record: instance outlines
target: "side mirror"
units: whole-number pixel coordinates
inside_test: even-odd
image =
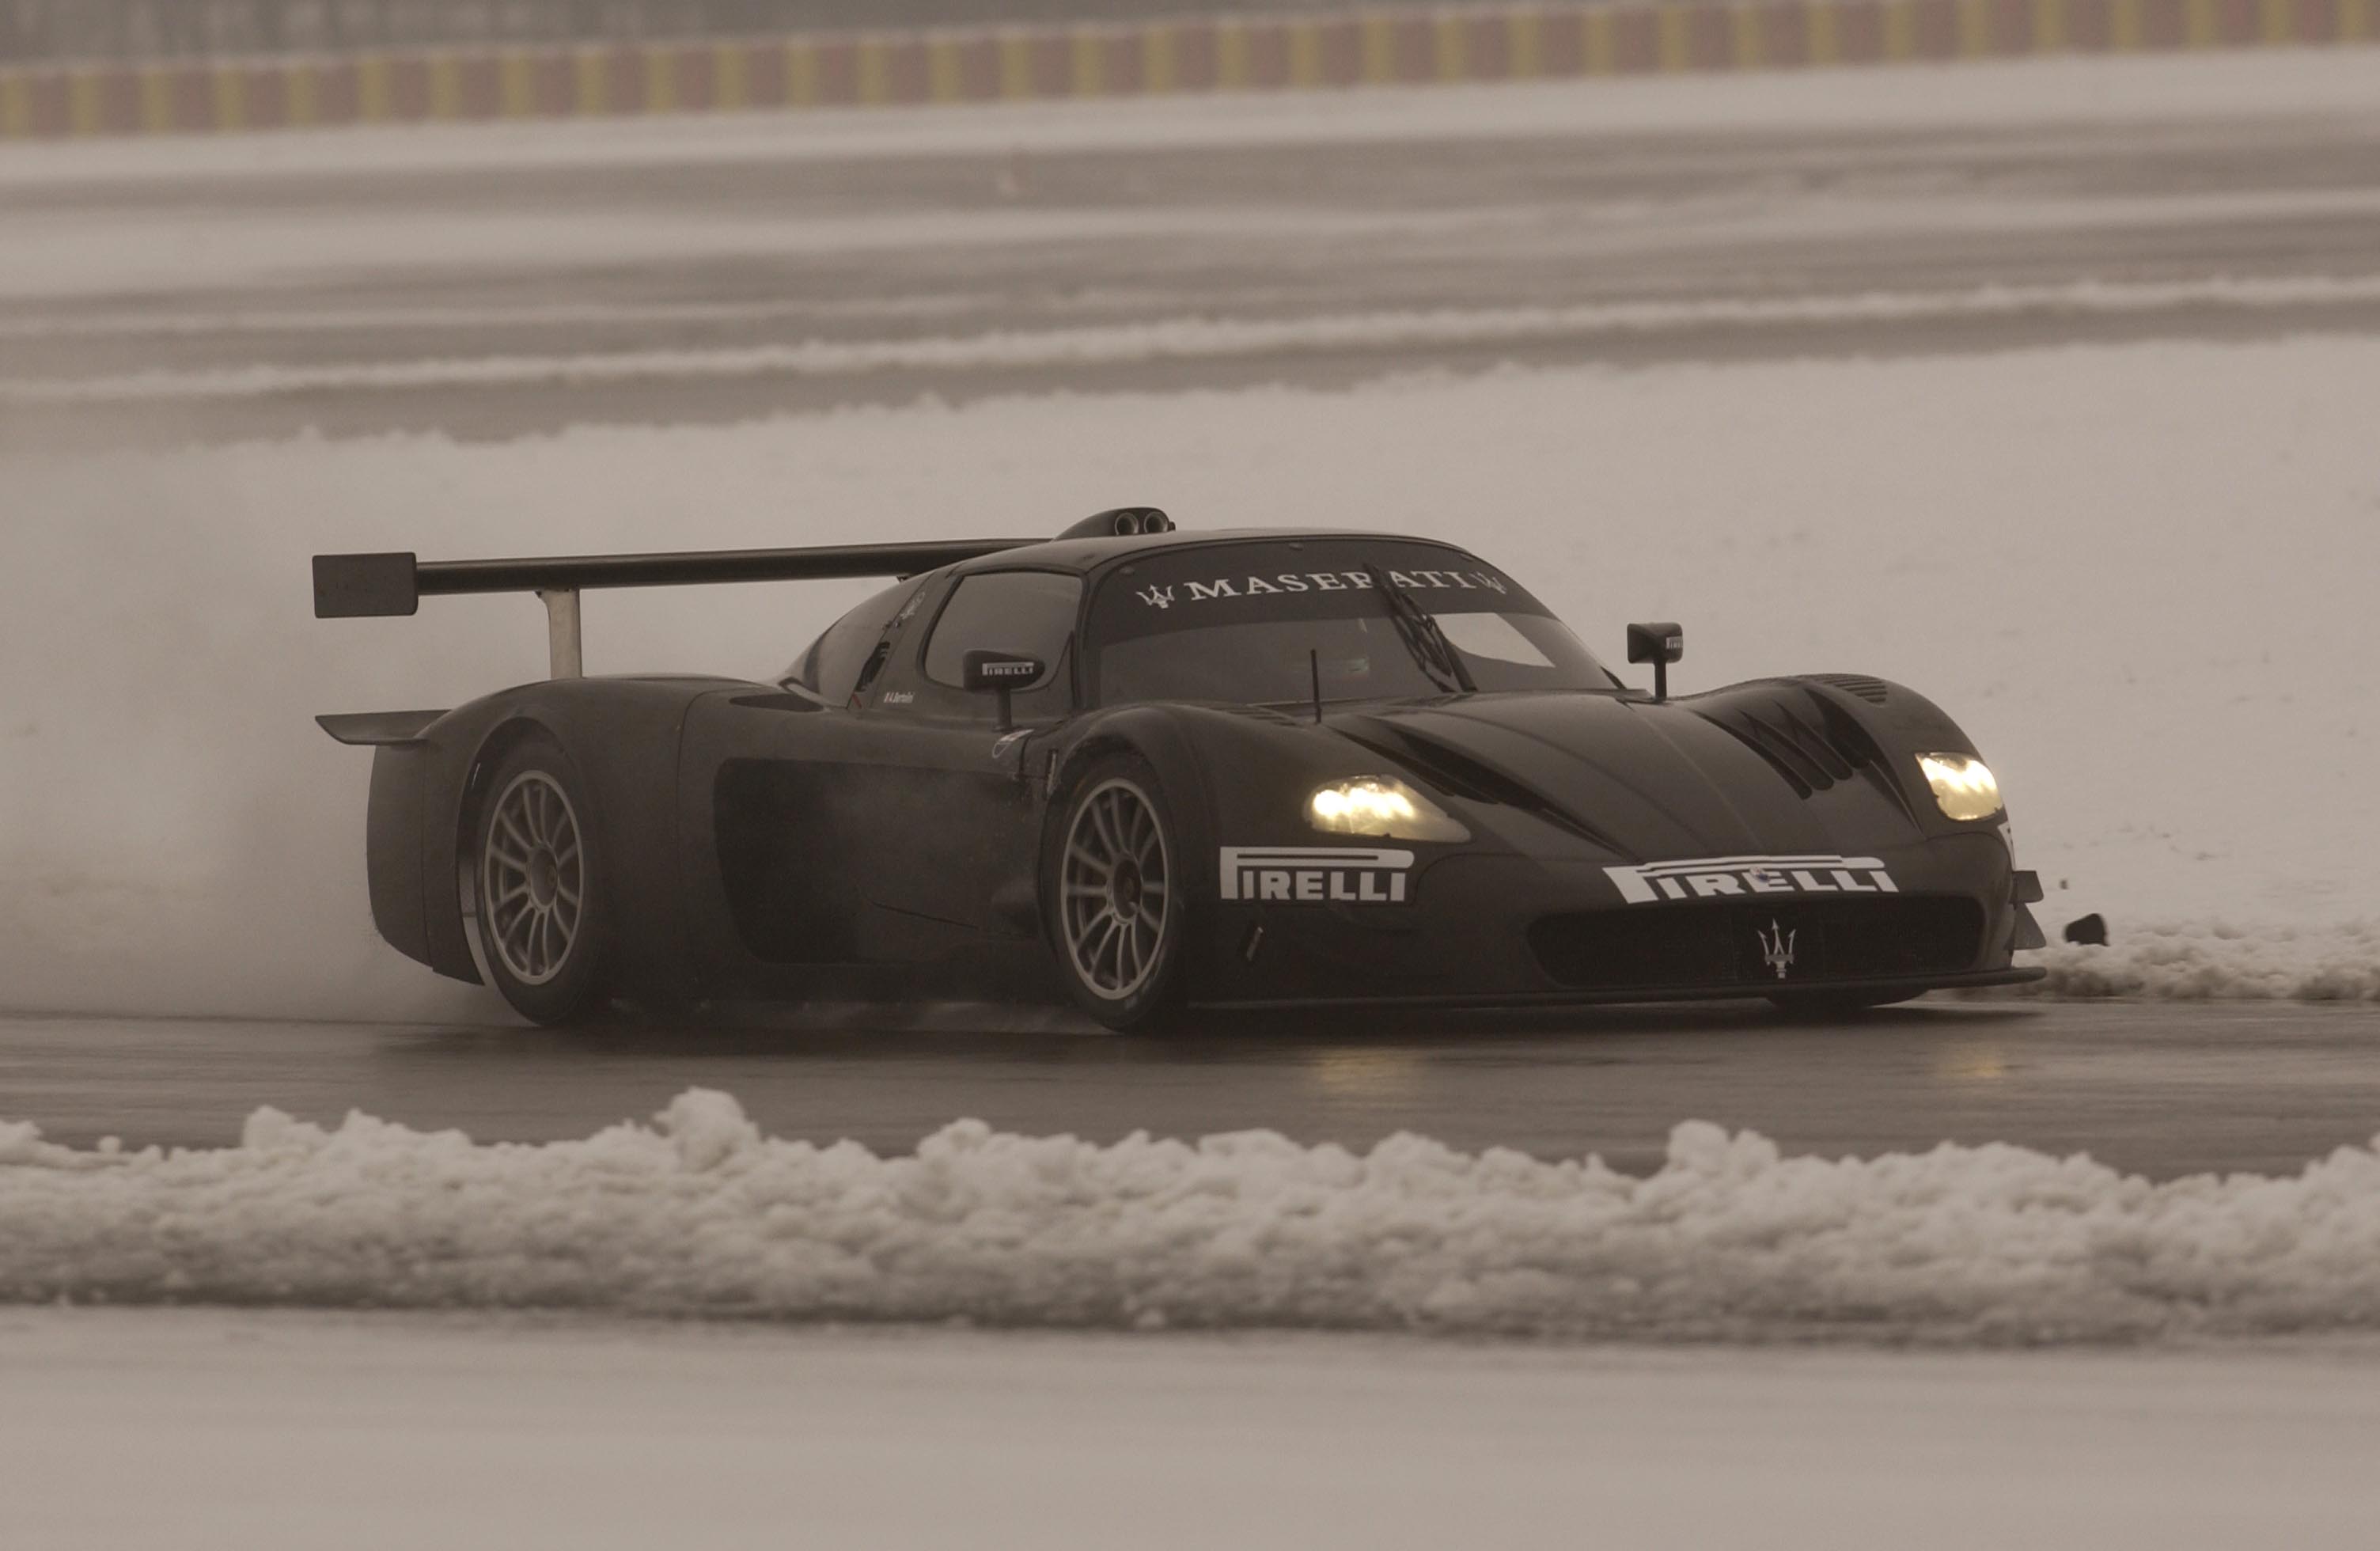
[[[1668,699],[1667,667],[1683,658],[1683,636],[1682,626],[1675,623],[1641,623],[1629,624],[1626,631],[1628,660],[1631,664],[1652,663],[1655,667],[1655,698],[1658,703]]]
[[[962,659],[962,687],[970,692],[993,691],[999,697],[999,727],[1004,733],[1013,729],[1012,697],[1016,690],[1033,688],[1047,675],[1049,666],[1039,660],[1011,652],[970,649]]]

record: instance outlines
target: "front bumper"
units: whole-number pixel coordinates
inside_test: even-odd
[[[1251,1008],[1339,1005],[1472,1006],[1694,1000],[1820,992],[1900,997],[1936,988],[2020,984],[2040,976],[2011,963],[2027,924],[2007,846],[1996,833],[1977,833],[1917,842],[1885,854],[1898,892],[1853,897],[1799,894],[1628,904],[1599,866],[1466,851],[1442,855],[1415,869],[1409,903],[1217,902],[1210,906],[1206,955],[1188,994],[1195,1005]]]

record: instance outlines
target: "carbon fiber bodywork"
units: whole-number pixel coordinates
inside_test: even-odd
[[[584,807],[614,915],[617,994],[642,1004],[855,997],[1061,999],[1040,878],[1044,832],[1080,773],[1106,753],[1130,750],[1155,770],[1182,842],[1177,875],[1188,928],[1181,994],[1195,1004],[1240,1008],[1350,1003],[1489,1004],[1848,993],[1881,1000],[1928,988],[2031,979],[2011,954],[2038,942],[2001,816],[1962,822],[1944,817],[1917,766],[1918,753],[1975,753],[1958,726],[1922,696],[1878,680],[1844,676],[1766,680],[1665,702],[1621,686],[1258,706],[1172,700],[1095,705],[1102,612],[1137,559],[1204,547],[1339,541],[1351,536],[1267,534],[1066,540],[973,560],[925,576],[884,628],[859,689],[835,701],[805,685],[689,677],[557,680],[506,690],[444,715],[358,721],[351,740],[377,744],[369,835],[373,916],[390,943],[444,975],[480,982],[467,855],[491,765],[522,736],[561,744],[588,776]],[[1073,573],[1085,578],[1070,713],[1002,732],[987,704],[928,679],[920,658],[938,610],[959,577],[1004,568]],[[1467,841],[1390,842],[1317,832],[1305,815],[1317,786],[1359,775],[1402,779],[1461,823]],[[1463,551],[1428,546],[1475,576],[1498,576]]]

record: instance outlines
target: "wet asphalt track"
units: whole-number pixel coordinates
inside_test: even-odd
[[[854,1021],[841,1029],[638,1027],[565,1035],[527,1028],[0,1018],[0,1118],[35,1121],[57,1142],[226,1145],[258,1105],[332,1124],[352,1109],[419,1128],[460,1128],[480,1141],[576,1139],[619,1120],[646,1119],[689,1085],[732,1092],[770,1133],[901,1152],[953,1119],[975,1116],[1004,1130],[1111,1141],[1136,1129],[1185,1137],[1256,1127],[1358,1148],[1404,1130],[1472,1150],[1501,1145],[1548,1157],[1594,1153],[1632,1172],[1657,1168],[1670,1126],[1694,1118],[1762,1132],[1793,1153],[1858,1156],[2000,1140],[2165,1178],[2205,1170],[2286,1173],[2341,1145],[2369,1145],[2380,1129],[2380,1008],[2270,1004],[2076,1003],[1935,1000],[1830,1026],[1785,1024],[1760,1007],[1590,1011],[1561,1015],[1382,1024],[1232,1025],[1170,1039],[1120,1038],[1012,1019],[1005,1028],[953,1012],[929,1032]]]
[[[839,341],[863,343],[1210,317],[1287,320],[1330,313],[1948,291],[1978,285],[2361,277],[2380,273],[2380,107],[2206,127],[2149,121],[2092,132],[1649,134],[1425,144],[880,158],[553,172],[460,169],[372,177],[127,182],[9,191],[0,242],[100,223],[169,234],[190,212],[232,224],[296,212],[389,233],[515,208],[627,232],[762,217],[835,229],[911,218],[938,224],[916,238],[706,259],[565,249],[469,263],[294,267],[269,285],[0,301],[7,377],[39,379]],[[1234,1029],[1160,1043],[948,1018],[930,1030],[635,1029],[567,1036],[515,1028],[0,1018],[0,1113],[70,1143],[225,1145],[260,1104],[333,1122],[349,1109],[490,1140],[565,1139],[652,1112],[689,1084],[732,1091],[771,1133],[899,1150],[961,1115],[1026,1133],[1197,1134],[1257,1126],[1359,1147],[1397,1131],[1650,1169],[1672,1123],[1694,1117],[1762,1131],[1796,1153],[1855,1154],[2004,1140],[2166,1177],[2205,1169],[2282,1171],[2380,1130],[2380,1009],[2203,1004],[2080,1004],[1932,1001],[1831,1028],[1783,1024],[1763,1010],[1609,1011],[1554,1017]],[[1316,348],[1206,361],[336,391],[64,411],[0,405],[0,445],[436,430],[508,437],[589,420],[664,425],[936,394],[1335,382],[1414,368],[1481,369],[1500,361],[1723,359],[1749,355],[1934,352],[2099,338],[2380,329],[2380,302],[2239,310],[2191,305],[2131,314],[1694,329],[1476,345]]]

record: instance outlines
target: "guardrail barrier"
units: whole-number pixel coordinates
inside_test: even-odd
[[[459,122],[1485,81],[1980,59],[2051,54],[2168,51],[2380,41],[2380,0],[1670,0],[1670,4],[1550,5],[1289,16],[1195,17],[1139,22],[624,42],[596,46],[503,45],[352,55],[29,67],[0,71],[0,139],[210,132],[371,124]]]

